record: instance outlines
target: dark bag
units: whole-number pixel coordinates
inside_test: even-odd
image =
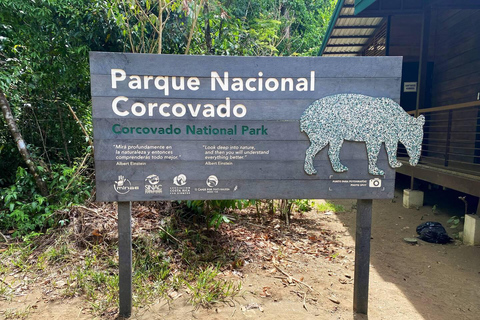
[[[453,239],[448,236],[448,235],[444,227],[440,223],[436,222],[429,222],[431,221],[423,223],[416,228],[416,232],[419,234],[418,238],[424,241],[432,243],[444,244],[449,242]]]

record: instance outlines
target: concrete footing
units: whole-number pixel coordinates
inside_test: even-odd
[[[467,245],[480,245],[480,217],[477,215],[472,215],[469,214],[465,215],[464,227],[463,238],[463,243]]]
[[[407,189],[404,189],[403,196],[403,206],[406,208],[416,208],[423,207],[424,196],[424,192],[423,191]]]

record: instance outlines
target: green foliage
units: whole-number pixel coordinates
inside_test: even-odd
[[[0,190],[0,200],[4,203],[0,210],[0,229],[15,229],[14,236],[24,235],[36,230],[41,230],[53,226],[57,221],[54,215],[55,211],[68,207],[74,204],[82,203],[85,199],[89,198],[92,187],[89,181],[83,176],[76,174],[76,167],[70,168],[64,165],[54,165],[51,172],[43,172],[44,178],[47,182],[51,193],[50,197],[44,197],[37,193],[33,176],[21,167],[17,167],[16,179],[15,184]],[[43,166],[38,168],[43,171]]]
[[[192,40],[189,53],[196,54],[233,55],[241,56],[276,55],[284,56],[293,55],[315,55],[319,49],[337,0],[317,0],[309,1],[297,0],[287,1],[267,0],[248,2],[237,0],[222,2],[215,0],[205,0],[202,8],[198,8],[199,1],[185,1],[181,0],[165,1],[143,1],[109,0],[109,14],[123,32],[125,51],[150,53],[159,52],[159,45],[161,41],[161,53],[178,54],[185,54],[187,41],[191,32]]]
[[[461,217],[457,216],[453,216],[448,219],[447,224],[450,224],[450,228],[454,229],[458,227],[460,224],[461,223],[461,219],[464,219],[464,216]]]
[[[57,248],[54,246],[50,247],[45,253],[45,257],[49,262],[54,263],[64,263],[69,260],[70,251],[69,247],[65,244],[64,244],[59,247],[61,248]]]
[[[116,274],[111,270],[102,270],[97,266],[94,268],[85,268],[79,267],[72,273],[71,273],[67,282],[67,287],[64,292],[64,295],[68,297],[72,297],[83,293],[89,301],[93,311],[96,313],[104,312],[107,308],[111,308],[118,304],[118,274]]]
[[[153,238],[139,238],[133,245],[133,262],[134,260],[133,268],[135,271],[134,277],[148,277],[149,280],[154,281],[163,281],[170,275],[169,259],[164,257],[163,253],[157,250]]]
[[[294,205],[298,210],[300,212],[307,212],[311,210],[314,203],[313,201],[306,199],[294,199],[296,200],[292,200]]]
[[[230,223],[235,220],[232,216],[227,214],[227,212],[233,210],[237,209],[241,209],[253,203],[249,200],[244,200],[238,199],[236,200],[193,200],[185,201],[185,203],[190,210],[200,216],[205,218],[209,227],[213,227],[216,229],[218,229],[222,223]]]
[[[172,237],[173,233],[174,235],[176,231],[174,228],[171,224],[167,225],[159,232],[159,234],[160,238],[165,242],[174,242],[174,240]]]
[[[262,13],[261,18],[254,19],[248,31],[250,36],[254,39],[255,45],[252,49],[253,50],[252,55],[267,56],[277,55],[279,51],[278,51],[277,47],[281,25],[281,21],[273,19],[269,19],[264,15]]]
[[[208,223],[211,228],[212,226],[216,229],[218,229],[222,223],[230,223],[234,221],[235,220],[233,216],[228,215],[219,213],[217,212],[213,212],[215,213],[211,214],[210,221],[209,219]]]
[[[322,212],[333,212],[335,213],[340,212],[344,212],[345,210],[345,208],[341,205],[337,205],[329,202],[326,202],[322,203],[318,203],[316,207],[317,211]]]
[[[47,1],[3,0],[0,5],[0,90],[4,92],[10,104],[19,128],[31,151],[39,156],[46,165],[64,163],[71,167],[73,160],[83,154],[85,145],[85,136],[67,106],[71,106],[87,130],[91,130],[91,114],[88,52],[92,50],[101,51],[109,51],[119,49],[118,34],[113,23],[107,19],[107,10],[104,2],[92,0],[51,0]],[[22,162],[15,144],[1,116],[0,119],[0,144],[3,148],[0,164],[0,178],[7,184],[13,183],[16,173],[10,169],[20,166]]]
[[[27,306],[19,308],[13,308],[7,309],[3,311],[4,318],[3,319],[7,320],[26,319],[28,318],[32,311],[32,305],[27,305]]]
[[[163,53],[176,54],[185,53],[190,33],[192,37],[189,53],[225,55],[313,55],[318,51],[336,0],[291,1],[263,0],[246,2],[241,0],[221,1],[205,0],[201,9],[198,1],[171,0],[109,0],[105,1],[87,0],[51,0],[47,1],[3,0],[0,4],[0,88],[7,96],[21,132],[42,170],[51,192],[49,198],[41,197],[35,192],[31,177],[24,170],[16,173],[10,169],[22,166],[22,160],[4,122],[0,118],[0,179],[1,195],[4,205],[0,212],[0,228],[14,228],[17,235],[55,225],[54,211],[82,201],[89,195],[89,184],[83,186],[79,181],[85,178],[72,178],[75,171],[74,159],[85,154],[86,137],[72,115],[70,109],[76,114],[90,135],[92,129],[88,56],[89,51],[159,52],[160,45]],[[250,202],[236,201],[191,201],[187,203],[191,210],[204,217],[209,227],[217,228],[223,223],[231,222],[233,218],[226,213],[230,209],[241,208]],[[294,204],[303,212],[309,204],[286,202],[284,208],[290,210]]]
[[[217,302],[221,302],[233,297],[239,293],[241,288],[241,283],[236,284],[232,281],[217,279],[218,274],[220,273],[217,267],[208,267],[201,271],[196,277],[196,281],[193,284],[187,283],[187,287],[191,290],[192,296],[189,301],[195,305],[199,305],[208,306]]]

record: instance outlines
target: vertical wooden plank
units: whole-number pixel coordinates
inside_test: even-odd
[[[447,167],[448,167],[449,163],[450,145],[451,134],[452,128],[452,117],[453,111],[451,110],[449,110],[448,116],[447,135],[446,141],[445,152],[444,166]]]
[[[119,241],[118,245],[119,249],[119,316],[126,318],[130,317],[132,309],[132,252],[131,229],[131,202],[118,202],[118,227]]]
[[[428,53],[430,36],[431,14],[431,8],[425,8],[423,14],[421,41],[419,63],[417,91],[417,97],[416,104],[415,117],[419,117],[419,109],[426,108],[425,104],[426,98],[426,83],[427,75]],[[411,176],[411,180],[410,189],[414,189],[414,176]]]
[[[418,89],[417,96],[415,117],[419,116],[418,110],[421,108],[426,108],[425,104],[426,90],[426,84],[427,70],[429,45],[430,35],[431,13],[431,9],[425,9],[423,13],[423,18],[421,40],[420,55],[419,60],[418,83],[417,87]]]
[[[356,229],[355,258],[354,287],[354,299],[353,306],[354,312],[362,314],[367,314],[368,308],[369,271],[370,259],[370,245],[371,233],[372,211],[372,199],[362,200],[358,199],[357,202]]]

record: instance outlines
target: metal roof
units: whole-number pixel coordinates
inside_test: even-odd
[[[331,19],[323,42],[318,55],[329,56],[359,56],[369,40],[375,33],[378,27],[382,25],[384,17],[355,17],[355,0],[338,0],[334,13]],[[372,1],[364,1],[372,3]]]

